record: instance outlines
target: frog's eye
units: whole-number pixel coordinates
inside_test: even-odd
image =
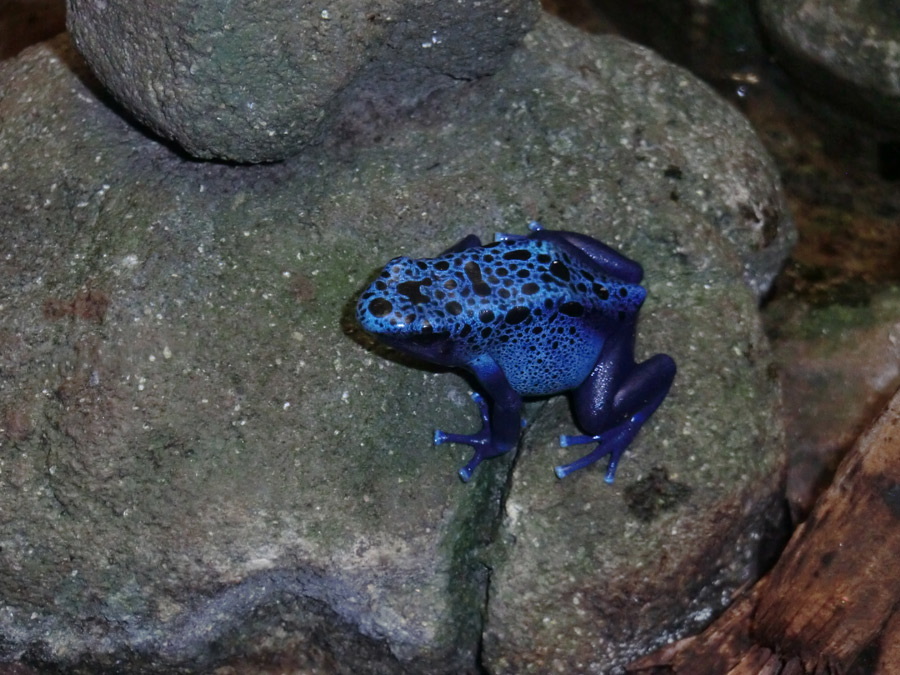
[[[393,311],[393,307],[390,302],[383,298],[375,298],[368,304],[368,312],[377,318],[383,318]]]

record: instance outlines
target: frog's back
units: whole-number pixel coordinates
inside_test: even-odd
[[[523,395],[551,394],[575,388],[590,373],[606,338],[623,323],[633,319],[645,296],[644,288],[607,276],[586,257],[575,250],[545,241],[529,239],[498,242],[449,254],[427,261],[434,274],[432,312],[441,313],[440,322],[458,342],[457,347],[469,360],[486,353],[500,365],[513,388]]]

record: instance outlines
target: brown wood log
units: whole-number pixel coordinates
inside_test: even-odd
[[[882,634],[881,641],[879,658],[875,675],[897,675],[900,671],[900,611],[895,611],[889,620]]]
[[[764,675],[838,674],[847,672],[864,648],[880,644],[877,675],[900,675],[900,443],[900,391],[873,425],[860,437],[839,468],[833,483],[818,501],[808,520],[798,528],[770,574],[741,597],[703,633],[666,647],[630,665],[629,673]]]

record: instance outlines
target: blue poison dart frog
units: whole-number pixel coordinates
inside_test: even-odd
[[[587,435],[560,436],[561,446],[597,443],[596,449],[571,463],[554,468],[559,478],[609,455],[605,481],[611,483],[624,450],[667,395],[677,368],[670,356],[660,353],[639,364],[634,361],[636,318],[647,292],[641,285],[642,267],[599,241],[578,233],[546,230],[533,221],[530,235],[497,234],[495,242],[483,246],[476,235],[469,235],[437,257],[417,260],[404,257],[393,258],[358,300],[357,317],[363,328],[391,347],[437,364],[462,368],[472,373],[486,396],[471,394],[484,420],[482,429],[472,436],[435,431],[434,443],[466,443],[475,449],[474,457],[458,473],[466,482],[481,461],[507,452],[516,447],[522,426],[522,398],[571,392],[574,416]]]

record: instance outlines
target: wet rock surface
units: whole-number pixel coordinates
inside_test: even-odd
[[[283,0],[213,3],[184,0],[167,3],[165,11],[149,11],[141,4],[69,0],[67,22],[76,44],[98,78],[137,119],[164,138],[173,140],[193,156],[244,162],[284,160],[321,135],[342,110],[352,115],[400,116],[439,89],[495,72],[537,17],[538,2],[514,0],[460,3],[389,0],[367,3],[365,12],[352,0],[339,0],[318,5]]]
[[[782,63],[795,77],[798,84],[811,89],[838,108],[849,109],[874,125],[886,127],[896,133],[900,130],[900,4],[895,0],[880,2],[857,1],[840,3],[802,0],[760,0],[759,14],[767,35]]]
[[[66,37],[33,48],[0,66],[0,178],[3,243],[0,296],[0,483],[0,658],[94,672],[123,667],[158,673],[282,658],[287,667],[335,672],[545,672],[549,664],[613,672],[631,657],[689,629],[721,607],[731,591],[752,576],[767,521],[777,519],[782,443],[777,391],[755,307],[794,235],[771,165],[745,121],[689,75],[621,39],[592,38],[545,18],[498,74],[441,93],[409,118],[357,126],[278,166],[240,167],[190,161],[144,134],[107,105]],[[464,379],[403,361],[376,348],[351,325],[355,293],[393,255],[432,256],[469,232],[515,231],[532,219],[598,236],[644,264],[649,294],[638,329],[638,356],[669,352],[680,366],[673,392],[626,454],[613,487],[603,484],[601,466],[558,482],[551,469],[564,456],[554,437],[574,430],[563,398],[531,405],[520,454],[486,462],[467,486],[455,477],[468,449],[430,446],[434,427],[463,431],[477,423]],[[647,506],[635,498],[643,486],[669,496]]]

